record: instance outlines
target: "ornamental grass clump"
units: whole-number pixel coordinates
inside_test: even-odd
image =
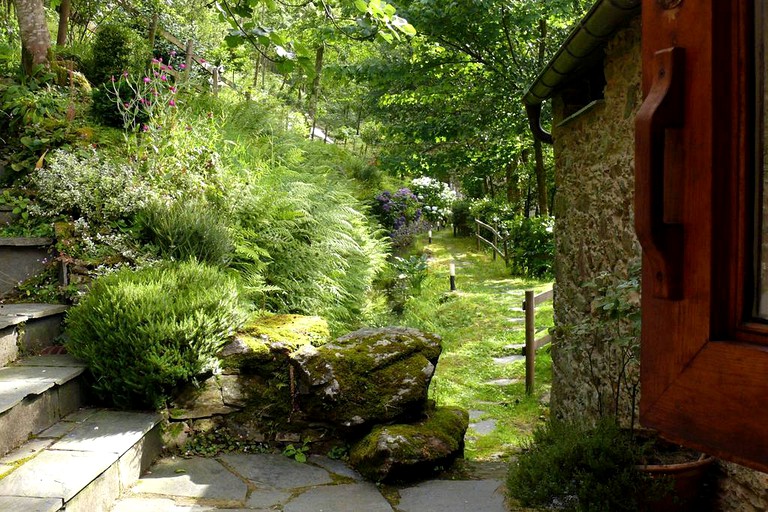
[[[193,261],[144,268],[138,271],[123,269],[97,280],[87,295],[67,315],[67,348],[70,353],[86,362],[95,380],[93,388],[103,401],[120,408],[161,407],[174,386],[194,378],[209,366],[217,352],[243,319],[235,283],[219,269]]]

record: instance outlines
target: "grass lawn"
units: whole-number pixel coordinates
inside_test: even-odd
[[[525,396],[524,360],[502,363],[493,360],[520,353],[519,345],[524,344],[524,313],[521,308],[525,290],[532,289],[539,293],[551,288],[552,282],[512,277],[501,258],[493,262],[491,252],[477,252],[474,238],[455,238],[449,229],[433,233],[433,244],[427,244],[426,236],[419,238],[413,253],[429,255],[429,270],[420,295],[409,299],[403,315],[390,317],[391,323],[413,327],[439,334],[443,340],[443,350],[429,394],[440,405],[457,405],[471,411],[471,423],[466,438],[466,458],[473,460],[505,460],[531,432],[536,423],[548,412],[548,399],[551,380],[551,359],[546,346],[536,354],[536,388],[533,396]],[[545,330],[553,324],[551,301],[537,307],[537,330]],[[456,292],[449,292],[449,264],[453,261],[456,266]]]

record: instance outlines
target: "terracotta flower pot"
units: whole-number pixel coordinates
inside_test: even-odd
[[[672,488],[668,494],[648,505],[648,510],[655,512],[694,512],[697,498],[700,495],[704,478],[708,469],[714,462],[714,457],[703,454],[696,460],[689,462],[670,464],[651,464],[638,466],[639,470],[655,478],[668,478],[672,480],[673,484]]]

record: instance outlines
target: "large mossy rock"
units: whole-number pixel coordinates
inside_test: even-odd
[[[401,424],[375,427],[371,433],[355,444],[350,451],[350,464],[366,478],[375,481],[405,481],[429,476],[437,470],[451,463],[455,458],[463,455],[464,443],[464,436],[468,427],[468,413],[461,408],[446,407],[431,410],[425,420],[412,424]]]
[[[405,421],[422,416],[426,406],[428,388],[441,352],[440,337],[414,329],[390,327],[386,328],[357,330],[321,347],[304,346],[291,355],[291,361],[297,370],[299,399],[302,412],[313,419],[330,423],[339,428],[352,430],[395,421]]]

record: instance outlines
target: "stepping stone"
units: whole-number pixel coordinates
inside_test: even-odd
[[[513,323],[520,323],[525,322],[525,318],[523,317],[510,317],[512,318],[507,318],[507,321]]]
[[[476,423],[470,424],[470,428],[480,435],[489,435],[496,429],[497,421],[493,419],[487,419]]]
[[[404,489],[400,491],[401,500],[398,504],[398,509],[403,512],[508,512],[504,501],[504,486],[502,482],[497,480],[452,481],[445,480],[426,481],[414,487]]]
[[[153,494],[235,501],[244,501],[248,490],[247,485],[219,462],[213,459],[195,457],[190,459],[172,458],[165,458],[156,463],[145,476],[141,478],[131,490],[132,494]]]
[[[497,386],[505,386],[521,382],[521,380],[519,379],[514,379],[500,378],[502,379],[497,379],[490,381],[485,382],[485,384]]]
[[[297,462],[282,455],[276,454],[226,454],[221,457],[221,461],[242,477],[252,482],[259,487],[267,487],[275,489],[293,489],[317,485],[322,485],[332,483],[330,475],[325,469]]]
[[[470,421],[477,419],[483,415],[487,413],[486,412],[481,410],[469,410],[468,412]]]
[[[504,365],[511,364],[516,362],[525,360],[525,356],[521,355],[509,355],[511,356],[499,357],[494,357],[493,360],[495,363]]]
[[[314,488],[307,491],[287,503],[282,510],[288,512],[393,512],[393,509],[374,484],[370,483],[353,483],[355,484],[332,485]]]
[[[42,512],[58,512],[61,508],[63,503],[61,499],[55,498],[34,498],[15,496],[0,496],[0,510],[7,511]]]

